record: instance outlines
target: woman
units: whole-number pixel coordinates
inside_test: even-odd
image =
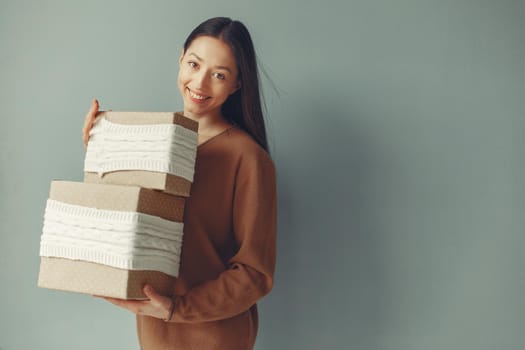
[[[261,107],[255,53],[249,32],[241,22],[222,17],[207,20],[196,27],[185,41],[179,61],[178,87],[183,99],[184,115],[199,122],[198,143],[194,182],[184,211],[184,238],[182,247],[180,271],[172,295],[160,295],[148,285],[143,288],[148,301],[128,301],[109,298],[105,299],[136,314],[139,341],[142,349],[216,349],[253,349],[258,328],[257,301],[272,290],[276,255],[276,188],[274,164],[268,152],[265,128]],[[94,100],[86,118],[83,134],[85,144],[99,107],[98,102]]]

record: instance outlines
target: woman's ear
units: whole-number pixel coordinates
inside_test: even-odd
[[[233,91],[230,93],[233,94],[239,90],[241,86],[241,82],[242,81],[238,80]]]

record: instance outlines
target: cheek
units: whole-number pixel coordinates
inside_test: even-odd
[[[188,85],[190,81],[190,79],[188,75],[183,73],[184,72],[180,72],[178,76],[178,82],[179,90],[183,93],[185,89],[186,85]]]
[[[179,70],[178,77],[178,79],[177,79],[179,83],[182,83],[184,81],[185,77],[184,72],[181,70]]]
[[[227,88],[225,88],[226,92],[228,96],[235,92],[235,85],[233,84],[228,84]]]
[[[183,83],[188,81],[189,79],[190,74],[187,69],[181,68],[179,68],[178,77],[178,81]]]
[[[181,75],[179,73],[177,80],[177,85],[180,91],[181,91],[181,93],[184,88],[184,86]]]

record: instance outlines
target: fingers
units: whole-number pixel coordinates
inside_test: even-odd
[[[128,300],[109,297],[102,297],[100,298],[104,299],[112,304],[128,310],[129,311],[135,314],[140,314],[146,303],[145,301],[132,300]]]
[[[154,289],[154,288],[147,284],[143,287],[143,291],[146,296],[151,300],[155,301],[159,301],[158,300],[160,296]]]
[[[149,285],[146,284],[143,289],[144,294],[154,303],[163,306],[165,306],[168,298],[157,293],[153,287]]]
[[[91,109],[90,107],[90,112],[95,112],[96,114],[96,110],[97,112],[99,106],[98,101],[97,99],[93,99],[92,102]]]
[[[102,298],[109,302],[115,305],[123,307],[128,306],[125,301],[120,299],[108,297],[104,297]]]
[[[173,302],[174,301],[170,298],[159,294],[154,290],[154,288],[149,285],[145,285],[143,289],[144,294],[148,297],[153,304],[161,309],[169,311]]]
[[[98,100],[93,98],[91,106],[89,110],[86,115],[83,128],[82,131],[82,135],[84,146],[87,147],[88,139],[89,141],[89,131],[91,130],[94,121],[98,112],[99,106]]]
[[[115,305],[125,309],[135,314],[151,316],[156,318],[165,319],[170,312],[173,301],[171,298],[158,294],[149,284],[143,287],[143,291],[150,300],[128,300],[109,297],[94,295],[94,297],[101,298]]]

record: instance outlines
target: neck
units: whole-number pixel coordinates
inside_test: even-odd
[[[207,134],[213,134],[214,130],[219,128],[224,127],[225,124],[229,124],[223,116],[219,110],[215,113],[200,114],[192,112],[185,107],[183,113],[183,115],[189,118],[198,122],[199,123],[198,132],[200,134],[206,135]]]

